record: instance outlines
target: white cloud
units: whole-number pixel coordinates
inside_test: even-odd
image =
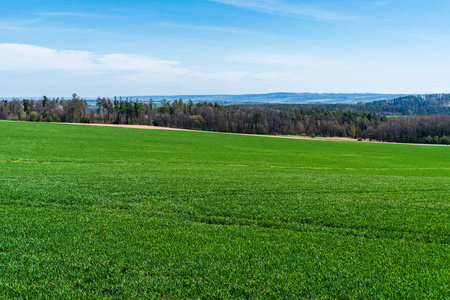
[[[87,51],[59,50],[31,45],[15,44],[0,44],[0,97],[19,96],[38,96],[42,95],[55,96],[70,95],[75,92],[82,96],[146,95],[207,94],[230,94],[276,92],[361,92],[416,93],[449,92],[447,79],[450,74],[444,65],[440,66],[406,62],[384,62],[376,57],[346,58],[328,57],[321,55],[266,53],[257,52],[241,53],[228,57],[217,58],[213,66],[209,65],[209,71],[205,71],[206,65],[197,67],[185,66],[180,62],[130,54],[99,54]]]
[[[74,91],[85,96],[105,95],[168,94],[237,93],[252,90],[262,82],[270,83],[273,79],[285,76],[282,72],[255,72],[244,70],[218,71],[214,70],[206,72],[200,67],[183,67],[181,62],[159,59],[146,56],[116,53],[112,54],[99,54],[87,51],[59,50],[32,45],[20,44],[0,44],[0,72],[6,74],[0,82],[0,96],[22,96],[51,95],[69,95]]]
[[[49,48],[23,44],[0,44],[0,71],[17,71],[24,72],[48,70],[71,71],[76,71],[88,73],[93,73],[113,71],[162,72],[160,71],[180,73],[186,71],[181,68],[176,68],[180,62],[160,60],[149,57],[125,54],[98,54],[86,51],[61,50],[57,50]]]
[[[217,2],[239,7],[253,10],[269,14],[289,16],[304,18],[310,18],[328,21],[341,21],[355,19],[355,17],[350,16],[331,11],[320,9],[311,5],[295,3],[295,4],[288,3],[278,0],[209,0],[212,1]]]

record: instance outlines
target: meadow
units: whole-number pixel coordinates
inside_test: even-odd
[[[443,147],[337,141],[280,139],[260,136],[242,136],[216,133],[114,128],[61,124],[0,121],[0,298],[27,298],[31,299],[128,298],[269,298],[372,299],[415,298],[442,299],[450,296],[450,147]]]

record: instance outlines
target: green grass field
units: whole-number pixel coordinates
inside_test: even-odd
[[[54,299],[103,298],[338,298],[343,299],[450,298],[450,147],[436,147],[315,140],[296,140],[211,133],[96,127],[65,124],[0,122],[0,298]]]

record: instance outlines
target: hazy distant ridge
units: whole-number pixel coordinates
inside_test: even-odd
[[[358,102],[370,102],[380,100],[387,100],[408,95],[406,94],[388,94],[366,93],[283,93],[254,94],[230,95],[223,94],[215,95],[155,95],[133,96],[116,96],[118,99],[127,100],[125,99],[134,100],[138,99],[147,103],[151,99],[156,102],[164,100],[172,101],[178,99],[197,101],[202,101],[224,103],[272,103],[295,104],[300,104],[304,103],[309,104],[355,104]],[[15,99],[42,99],[41,95],[36,97],[4,97],[0,99],[10,100]],[[86,97],[80,94],[79,96],[89,101],[96,100],[97,97]],[[65,99],[70,99],[72,96],[64,96]],[[50,98],[56,98],[59,96],[47,96]],[[115,99],[112,95],[111,99]]]
[[[177,99],[199,101],[241,103],[322,103],[331,104],[336,103],[345,104],[354,104],[358,102],[370,102],[380,100],[390,99],[398,97],[405,96],[405,94],[385,94],[363,93],[352,93],[348,94],[342,93],[270,93],[266,94],[253,94],[231,95],[185,95],[163,96],[159,95],[147,96],[127,96],[130,98],[135,99],[137,98],[143,101],[148,101],[152,99],[155,101],[160,101],[164,99],[171,101]],[[121,97],[124,99],[127,97]]]

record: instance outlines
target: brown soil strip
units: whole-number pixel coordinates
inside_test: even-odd
[[[154,130],[165,130],[186,131],[208,133],[213,133],[228,134],[250,136],[267,137],[276,138],[299,139],[313,140],[336,141],[345,141],[374,143],[395,144],[407,145],[430,146],[446,146],[448,145],[436,144],[413,144],[401,143],[385,142],[374,140],[371,141],[367,140],[363,140],[359,141],[355,139],[343,137],[316,137],[314,138],[306,136],[280,135],[263,135],[251,134],[235,133],[221,132],[207,131],[187,129],[165,127],[146,125],[136,125],[114,124],[88,123],[59,123],[63,124],[86,125],[93,126],[116,127],[127,128],[141,129]]]

